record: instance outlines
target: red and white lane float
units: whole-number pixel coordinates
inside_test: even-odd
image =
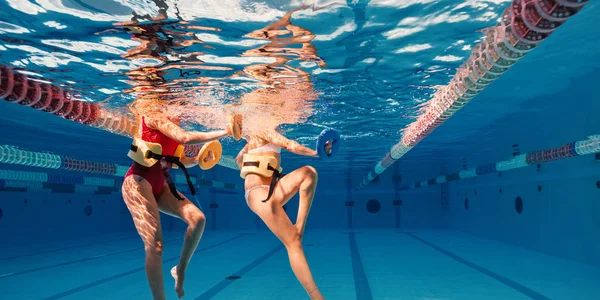
[[[102,129],[123,136],[132,137],[138,129],[134,119],[102,108],[96,103],[78,100],[58,86],[35,80],[24,74],[12,70],[6,66],[0,65],[0,98],[12,103],[15,103],[35,109],[56,115],[68,120]],[[231,169],[239,169],[238,165],[232,157],[222,157],[218,164]],[[189,157],[196,157],[203,145],[185,145],[185,154]]]
[[[88,125],[92,124],[98,120],[100,116],[100,111],[96,103],[92,103],[79,100],[71,100],[69,96],[60,87],[31,79],[27,75],[15,72],[5,66],[0,66],[0,97],[7,101],[30,107],[34,109],[55,114],[69,120]]]
[[[484,30],[485,38],[481,43],[474,47],[471,56],[464,62],[450,82],[445,86],[436,91],[423,112],[416,120],[405,128],[402,138],[379,163],[374,166],[360,184],[359,189],[367,185],[396,161],[402,157],[439,126],[468,103],[491,83],[502,75],[512,66],[549,36],[569,18],[577,14],[589,0],[513,0],[510,6],[504,10],[500,23]]]

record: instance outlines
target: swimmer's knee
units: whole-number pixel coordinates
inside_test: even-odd
[[[191,216],[190,223],[189,225],[194,227],[195,228],[201,228],[206,222],[206,218],[204,214],[200,211],[199,211],[195,213]]]
[[[288,250],[291,249],[298,249],[302,248],[302,236],[299,232],[295,232],[292,236],[287,242],[286,245],[285,245]]]
[[[301,184],[300,189],[304,191],[312,189],[316,186],[318,180],[318,176],[317,172],[315,168],[311,166],[306,166],[302,168],[302,169],[304,177]]]
[[[311,180],[316,181],[318,180],[318,175],[317,171],[314,167],[310,166],[309,166],[302,167],[306,177]]]

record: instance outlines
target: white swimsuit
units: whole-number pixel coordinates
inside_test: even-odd
[[[247,153],[249,154],[253,154],[266,152],[270,152],[281,153],[281,147],[278,146],[272,143],[268,143],[268,144],[262,146],[251,150]]]

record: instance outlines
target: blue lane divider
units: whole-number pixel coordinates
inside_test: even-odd
[[[244,267],[233,274],[232,276],[237,276],[241,277],[242,276],[257,266],[261,263],[269,258],[284,247],[283,245],[279,245],[263,255]],[[204,300],[211,299],[234,282],[231,280],[225,279],[220,282],[205,292],[201,295],[195,298],[195,300]]]
[[[128,168],[124,166],[118,166],[115,172],[100,173],[111,177],[99,177],[77,176],[59,175],[50,173],[14,170],[0,169],[0,191],[15,192],[46,191],[53,193],[79,193],[110,194],[119,191],[123,182],[123,177]],[[198,186],[207,187],[227,191],[238,191],[243,189],[242,185],[211,180],[198,180],[197,175],[191,174],[191,181]],[[179,185],[185,185],[187,188],[187,179],[179,174],[173,174],[174,182]],[[72,169],[72,171],[87,172],[85,168]],[[4,153],[0,144],[0,155]],[[4,158],[0,157],[0,164]],[[38,166],[28,164],[28,166]]]
[[[452,174],[445,175],[441,175],[437,177],[408,185],[401,186],[399,190],[407,190],[435,185],[468,178],[499,172],[523,168],[533,165],[545,163],[564,159],[572,157],[600,153],[600,135],[591,135],[587,139],[569,143],[561,146],[538,151],[535,151],[524,154],[520,154],[510,159],[493,163],[489,163],[474,167],[467,170],[463,170]]]
[[[545,296],[518,283],[510,279],[500,275],[492,271],[471,262],[461,257],[429,242],[411,233],[405,233],[405,234],[426,245],[451,258],[454,260],[474,269],[498,281],[517,291],[530,298],[536,300],[551,300],[551,298]]]
[[[144,271],[146,267],[140,267],[104,278],[69,290],[54,295],[43,299],[44,300],[52,300],[61,299],[80,292],[93,288],[102,284],[116,280],[121,278],[135,273]],[[247,233],[243,233],[238,235],[207,247],[197,249],[194,254],[215,248],[231,242],[244,236],[249,234]],[[180,256],[175,256],[163,261],[163,263],[172,262],[180,259]]]
[[[357,300],[373,300],[372,291],[371,293],[370,287],[367,276],[365,272],[356,241],[355,237],[355,233],[349,233],[349,240],[351,255],[354,279],[355,289]]]

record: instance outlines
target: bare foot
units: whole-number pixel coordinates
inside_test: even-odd
[[[184,274],[178,274],[178,270],[177,266],[174,266],[171,270],[171,275],[175,280],[175,290],[178,296],[181,300],[184,296],[183,284],[184,278]]]

